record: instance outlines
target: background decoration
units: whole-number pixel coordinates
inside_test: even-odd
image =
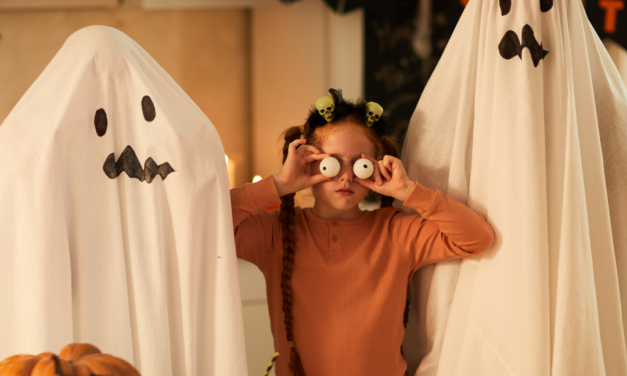
[[[625,7],[625,0],[586,0],[586,12],[591,23],[598,34],[602,38],[611,38],[625,48],[627,48],[627,10]]]

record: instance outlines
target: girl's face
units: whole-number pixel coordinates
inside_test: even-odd
[[[312,189],[318,205],[323,205],[328,209],[342,211],[353,209],[364,199],[368,192],[368,188],[354,181],[353,166],[356,160],[360,159],[363,153],[375,158],[375,146],[362,132],[347,123],[332,134],[320,145],[314,145],[323,153],[329,153],[340,162],[340,172],[330,180],[313,185]],[[310,164],[310,175],[320,173],[320,161]],[[341,189],[350,191],[342,193]]]

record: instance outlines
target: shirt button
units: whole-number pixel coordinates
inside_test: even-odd
[[[337,235],[333,235],[332,238],[333,241],[337,241],[338,240],[338,236]]]
[[[338,220],[334,220],[336,219],[332,220],[332,224],[334,225],[338,225]]]

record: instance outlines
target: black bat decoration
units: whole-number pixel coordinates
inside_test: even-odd
[[[530,25],[524,25],[522,32],[522,45],[515,31],[507,31],[499,44],[498,48],[501,56],[505,59],[508,60],[518,55],[521,60],[522,58],[522,52],[524,48],[528,48],[530,52],[535,67],[537,67],[540,61],[544,59],[549,52],[543,49],[541,44],[539,44],[535,38],[533,30]]]
[[[117,178],[122,172],[126,172],[129,177],[138,179],[142,182],[145,181],[150,184],[158,174],[163,181],[171,173],[175,171],[168,162],[158,165],[154,161],[151,157],[145,160],[143,169],[132,147],[129,144],[124,150],[116,162],[114,153],[111,153],[107,158],[103,166],[104,173],[111,179]]]

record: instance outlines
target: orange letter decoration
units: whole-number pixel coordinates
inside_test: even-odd
[[[599,7],[605,10],[605,14],[604,31],[609,34],[615,33],[616,29],[617,16],[617,12],[624,10],[624,0],[599,0]]]

